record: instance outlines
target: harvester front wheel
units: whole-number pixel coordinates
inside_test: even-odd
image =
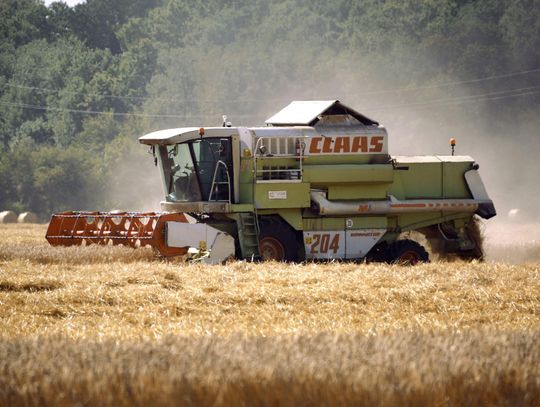
[[[386,262],[404,265],[415,265],[424,262],[429,262],[429,256],[424,247],[415,241],[407,239],[402,240],[398,240],[390,244],[387,249],[386,256]]]
[[[262,261],[282,261],[293,262],[298,261],[298,243],[293,232],[284,224],[272,222],[261,222],[260,226],[259,243],[259,250]]]

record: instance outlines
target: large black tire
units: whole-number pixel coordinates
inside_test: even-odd
[[[386,261],[393,264],[410,265],[415,265],[419,263],[429,262],[429,255],[424,247],[415,241],[407,239],[395,241],[389,245],[386,251]]]
[[[299,261],[299,244],[295,233],[288,225],[283,222],[275,220],[260,221],[259,248],[260,255],[262,261],[276,261],[295,262]]]

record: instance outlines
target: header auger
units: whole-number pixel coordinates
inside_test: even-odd
[[[224,119],[224,127],[195,127],[161,130],[143,136],[138,141],[149,146],[160,171],[165,197],[159,213],[126,213],[70,212],[53,215],[46,237],[52,245],[92,244],[122,244],[134,247],[149,245],[164,257],[196,253],[207,262],[220,262],[231,257],[243,259],[272,259],[280,261],[302,261],[306,259],[360,259],[413,263],[429,260],[427,252],[418,242],[402,238],[406,232],[416,231],[423,235],[434,249],[448,257],[481,259],[483,255],[476,229],[476,215],[488,219],[497,214],[478,173],[478,165],[469,156],[389,156],[388,151],[388,135],[383,126],[335,100],[294,102],[267,120],[265,127],[233,127]]]

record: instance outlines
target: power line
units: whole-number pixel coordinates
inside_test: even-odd
[[[483,97],[472,99],[450,101],[443,103],[440,102],[436,103],[412,104],[395,106],[391,107],[383,108],[373,109],[373,111],[384,111],[391,110],[404,107],[417,108],[427,108],[448,106],[476,102],[492,101],[496,100],[513,98],[533,95],[540,94],[540,91],[533,91],[529,92],[526,92],[515,94],[501,96],[487,97]]]
[[[181,118],[184,116],[172,115],[161,115],[143,114],[133,113],[111,112],[85,110],[62,108],[28,104],[20,103],[0,102],[1,105],[20,107],[26,109],[38,110],[47,111],[53,111],[73,113],[95,115],[102,115],[125,116],[152,117],[153,118]]]
[[[533,91],[540,88],[540,84],[535,86],[498,91],[481,94],[463,96],[450,98],[436,99],[413,103],[390,105],[377,107],[368,110],[375,111],[382,111],[405,107],[444,106],[449,105],[502,99],[526,96],[540,93],[540,91]],[[178,115],[156,114],[99,111],[76,109],[54,107],[21,103],[0,102],[0,105],[19,107],[26,109],[46,111],[53,111],[80,114],[97,115],[108,115],[126,117],[169,118],[177,118],[181,119],[194,118],[202,118],[218,114],[214,112],[203,115]],[[233,115],[237,118],[258,118],[254,115]]]
[[[189,102],[188,100],[184,100],[161,98],[155,98],[139,96],[122,96],[109,94],[89,93],[73,91],[69,91],[62,89],[43,88],[39,87],[16,84],[7,83],[3,86],[22,89],[36,90],[44,92],[54,93],[54,92],[67,94],[74,95],[79,95],[95,97],[99,97],[115,99],[138,100],[154,100],[158,101],[171,102],[175,101],[180,102]]]
[[[33,90],[52,93],[57,92],[68,94],[124,100],[149,100],[163,102],[192,103],[222,103],[222,102],[239,104],[242,103],[263,102],[273,100],[281,100],[268,98],[262,99],[248,99],[240,100],[218,99],[201,100],[172,98],[160,98],[140,96],[122,96],[118,95],[69,91],[61,89],[44,88],[35,86],[29,86],[21,84],[6,83],[2,85],[8,87]],[[362,92],[363,95],[371,95],[389,93],[409,92],[426,89],[432,89],[487,81],[506,78],[540,72],[540,68],[497,75],[466,80],[449,82],[415,87],[411,88],[385,89],[377,90],[366,92]]]
[[[3,105],[16,107],[20,107],[24,109],[46,111],[53,111],[71,113],[79,114],[98,115],[127,116],[154,118],[178,118],[182,119],[193,118],[202,118],[218,114],[214,113],[209,113],[205,115],[176,115],[154,114],[133,113],[119,112],[112,112],[98,111],[74,109],[53,107],[20,103],[0,102],[0,105]],[[258,116],[252,115],[233,115],[237,118],[255,118]]]
[[[424,89],[429,89],[459,85],[466,84],[475,83],[497,79],[501,79],[516,76],[524,75],[532,73],[540,72],[540,68],[536,68],[538,69],[534,69],[504,74],[478,78],[467,80],[459,81],[455,81],[430,85],[420,86],[415,87],[411,88],[387,89],[383,90],[378,90],[362,93],[365,95],[372,94],[393,93],[407,91],[414,91]]]
[[[21,89],[36,90],[41,92],[58,93],[96,97],[100,97],[113,99],[128,100],[147,100],[163,102],[175,102],[187,104],[190,103],[218,103],[227,102],[240,103],[263,102],[271,99],[248,99],[240,101],[232,101],[228,99],[216,99],[210,100],[188,99],[166,98],[161,98],[138,96],[123,96],[108,94],[91,93],[72,91],[61,89],[44,88],[40,87],[23,85],[19,84],[6,83],[2,86]]]
[[[449,98],[435,99],[419,102],[415,102],[404,104],[389,105],[380,107],[376,107],[372,110],[378,111],[379,110],[387,110],[396,108],[422,106],[424,105],[443,104],[455,102],[466,101],[472,99],[471,101],[484,100],[494,100],[502,98],[497,96],[504,95],[510,93],[517,93],[516,96],[520,96],[520,92],[533,90],[540,88],[540,84],[535,86],[527,87],[485,93],[483,94],[471,95]],[[515,95],[505,95],[512,98]],[[531,94],[530,92],[522,94]]]

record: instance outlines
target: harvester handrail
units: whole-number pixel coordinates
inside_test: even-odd
[[[280,182],[287,183],[297,183],[302,181],[303,171],[304,147],[305,145],[301,139],[306,139],[310,136],[301,136],[295,135],[293,136],[259,137],[256,142],[254,152],[254,158],[253,162],[254,168],[255,182],[258,183]],[[295,146],[293,154],[285,153],[275,153],[264,155],[260,150],[263,146],[264,141],[269,141],[274,140],[287,140],[292,139]],[[289,168],[267,169],[263,168],[259,169],[257,164],[260,159],[268,160],[285,158],[287,157],[294,157],[298,162],[298,168]],[[298,174],[298,178],[292,179],[269,179],[271,180],[258,179],[258,175],[263,173],[277,173],[281,174],[285,173]],[[304,146],[295,147],[297,143],[302,143]]]
[[[216,183],[216,179],[217,173],[219,167],[222,166],[225,168],[226,178],[227,176],[227,182],[226,182],[228,190],[228,202],[230,205],[231,201],[231,192],[230,177],[229,172],[227,166],[227,164],[221,160],[217,160],[214,171],[212,183],[210,191],[209,199],[207,200],[211,201],[212,200],[212,196],[214,192],[215,185],[220,183]],[[216,196],[216,200],[217,202],[217,198]]]

